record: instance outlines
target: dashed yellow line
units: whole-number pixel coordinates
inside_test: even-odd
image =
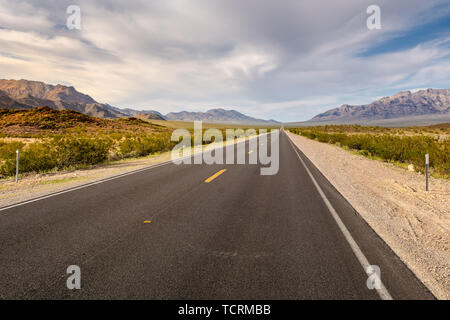
[[[219,176],[226,171],[227,171],[227,169],[223,169],[219,171],[204,181],[205,183],[209,183],[210,182]]]
[[[144,223],[147,224],[151,223],[153,221],[147,220],[145,220]]]

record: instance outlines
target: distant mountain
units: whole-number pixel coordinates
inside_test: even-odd
[[[9,109],[30,109],[31,107],[27,105],[19,103],[19,102],[9,97],[8,94],[3,91],[0,91],[0,105],[2,108]]]
[[[225,123],[248,123],[252,124],[269,123],[278,123],[273,120],[263,120],[250,117],[238,112],[234,110],[212,109],[206,112],[188,112],[184,111],[176,113],[170,113],[165,116],[157,111],[149,110],[122,109],[110,105],[97,102],[91,96],[78,92],[73,86],[56,85],[52,85],[37,81],[21,80],[0,80],[0,109],[31,109],[37,107],[47,106],[57,110],[74,110],[92,116],[100,118],[113,118],[134,117],[146,120],[171,120],[188,121],[201,120],[206,122]]]
[[[326,122],[330,121],[335,122],[366,122],[400,118],[404,120],[409,117],[428,116],[433,116],[437,117],[442,116],[447,118],[450,113],[450,89],[428,89],[418,91],[413,93],[409,91],[399,93],[390,97],[385,97],[372,103],[365,105],[344,105],[338,108],[329,110],[314,117],[308,122]]]
[[[123,109],[115,107],[109,106],[111,108],[118,111],[118,112],[125,113],[126,115],[135,117],[139,116],[148,115],[149,120],[150,119],[157,120],[166,120],[165,116],[159,112],[154,110],[138,110],[127,108]]]
[[[250,117],[239,112],[234,110],[227,110],[219,108],[217,109],[211,109],[205,112],[189,112],[185,111],[168,113],[165,117],[169,120],[186,121],[202,121],[212,123],[247,123],[251,124],[268,123],[278,123],[274,120],[264,120]]]
[[[0,80],[0,90],[6,94],[11,99],[18,103],[16,104],[5,101],[0,101],[0,107],[16,109],[29,108],[47,106],[57,110],[64,110],[69,109],[93,116],[103,118],[116,118],[129,116],[106,104],[99,103],[87,95],[78,92],[75,88],[61,85],[51,85],[36,81],[20,80]]]
[[[150,112],[142,112],[135,115],[133,116],[136,118],[147,121],[156,120],[166,120],[164,116],[163,116],[157,112],[156,113]]]

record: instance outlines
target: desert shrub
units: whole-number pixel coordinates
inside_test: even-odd
[[[8,152],[5,152],[5,145],[0,153],[0,159],[4,160],[0,168],[0,174],[3,176],[15,175],[16,165],[16,150],[20,149],[20,164],[19,166],[20,172],[31,172],[29,171],[41,172],[50,170],[56,167],[56,161],[52,151],[46,143],[34,143],[26,146],[22,143],[11,143],[7,145]]]
[[[425,164],[424,162],[425,154],[430,154],[430,166],[434,171],[447,177],[450,177],[450,141],[448,138],[441,141],[437,138],[424,135],[406,136],[402,136],[386,133],[388,129],[376,129],[382,133],[376,134],[361,133],[357,134],[337,133],[338,129],[334,126],[330,126],[331,132],[320,131],[325,127],[303,128],[297,128],[291,129],[291,132],[304,136],[311,139],[315,139],[321,142],[325,142],[335,144],[355,150],[360,154],[366,156],[375,156],[380,158],[385,161],[392,162],[411,163],[420,171],[425,171]],[[352,130],[363,130],[356,126]]]
[[[6,160],[9,159],[16,159],[16,150],[21,150],[25,145],[24,143],[20,142],[2,142],[4,141],[0,142],[0,159]]]
[[[56,158],[58,168],[80,165],[94,165],[106,161],[110,150],[112,146],[112,140],[105,137],[85,137],[64,136],[53,138],[48,144],[53,145],[48,147],[54,149],[54,155]]]
[[[108,134],[92,134],[77,131],[75,132],[54,134],[50,136],[45,134],[36,136],[42,141],[25,144],[21,142],[8,142],[0,141],[0,177],[15,175],[15,168],[16,150],[20,148],[20,172],[43,172],[55,169],[62,169],[70,167],[85,166],[98,164],[108,160],[115,160],[132,157],[146,156],[158,152],[170,151],[178,142],[171,141],[171,132],[167,131],[148,134],[140,132],[112,132]],[[222,130],[223,137],[225,141],[225,130]],[[47,121],[40,122],[48,125]],[[204,141],[203,144],[210,143]]]
[[[20,157],[20,172],[30,172],[32,171],[37,172],[43,172],[54,169],[57,165],[57,161],[54,155],[54,151],[50,150],[48,143],[33,143],[35,144],[30,144],[21,152]]]
[[[124,158],[133,157],[146,156],[153,153],[157,152],[161,152],[170,150],[175,144],[170,140],[172,135],[165,133],[161,134],[148,136],[145,135],[131,136],[126,137],[123,141],[119,143],[119,150],[120,156]]]

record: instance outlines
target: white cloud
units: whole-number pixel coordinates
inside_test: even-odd
[[[82,11],[82,31],[70,31],[64,28],[68,1],[0,1],[0,67],[3,78],[21,78],[69,84],[101,101],[122,107],[142,107],[151,106],[163,112],[178,111],[182,109],[203,110],[213,107],[229,107],[256,116],[286,120],[303,120],[317,113],[341,103],[367,100],[391,90],[450,84],[448,39],[444,36],[406,50],[370,56],[360,55],[366,50],[442,14],[442,10],[435,12],[429,9],[446,1],[436,0],[425,1],[415,0],[381,1],[383,30],[379,31],[367,31],[365,10],[372,1],[352,0],[343,2],[331,1],[312,1],[201,0],[143,1],[76,1]]]

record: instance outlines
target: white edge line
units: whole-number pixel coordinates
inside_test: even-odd
[[[126,173],[121,174],[107,178],[92,182],[75,187],[60,191],[43,196],[28,200],[11,205],[0,208],[0,211],[2,211],[19,206],[27,204],[48,198],[80,189],[98,184],[130,175],[137,173],[154,168],[162,166],[170,163],[172,161],[168,161],[164,162],[149,166],[150,167],[143,168]]]
[[[368,272],[368,268],[370,264],[368,260],[361,250],[356,242],[351,235],[349,231],[344,224],[334,208],[331,204],[321,188],[294,146],[292,141],[288,134],[286,134],[292,147],[293,148],[316,188],[330,212],[337,224],[350,246],[355,255],[363,268],[365,273],[369,276],[374,276],[378,277],[377,273],[373,274]],[[380,285],[380,289],[375,289],[382,300],[394,300],[380,279],[378,279]]]
[[[129,172],[117,175],[107,178],[85,184],[75,187],[53,193],[43,196],[10,205],[0,208],[0,212],[16,207],[24,205],[66,193],[95,185],[123,177],[162,166],[169,164],[174,162],[172,160],[168,160],[163,162]],[[262,135],[266,135],[269,133],[263,133],[265,134],[260,134],[243,141],[235,142],[236,145],[241,143],[245,143],[258,137]],[[217,149],[222,148],[226,148],[228,145],[222,145],[208,150],[204,150],[200,153],[205,153]],[[177,160],[181,160],[192,157],[196,154],[191,154],[191,155],[177,159]]]

